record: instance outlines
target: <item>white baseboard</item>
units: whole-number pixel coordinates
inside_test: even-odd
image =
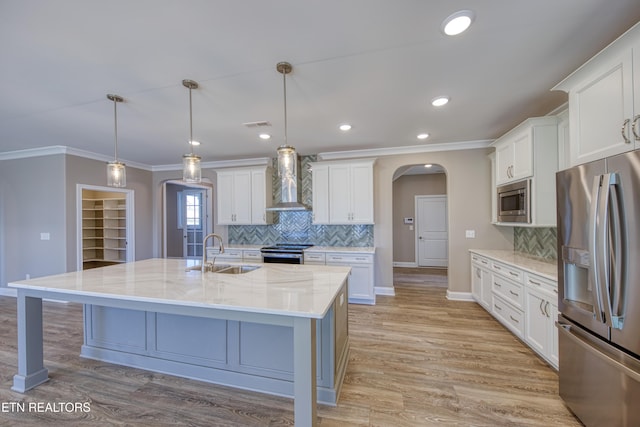
[[[395,291],[394,287],[375,287],[374,292],[375,290],[375,295],[395,296]]]
[[[393,267],[397,267],[414,268],[418,267],[417,263],[415,262],[393,262]]]
[[[0,287],[0,296],[17,297],[17,289],[13,288]]]
[[[447,290],[446,294],[446,298],[449,300],[458,301],[464,301],[475,302],[475,299],[473,298],[473,294],[469,292],[458,292]]]

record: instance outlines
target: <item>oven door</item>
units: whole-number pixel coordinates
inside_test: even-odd
[[[303,264],[303,254],[291,253],[283,253],[263,252],[262,255],[264,263],[274,263],[297,264]]]

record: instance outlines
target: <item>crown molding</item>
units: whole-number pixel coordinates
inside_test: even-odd
[[[29,158],[62,154],[65,155],[71,155],[94,160],[108,162],[114,159],[113,157],[97,153],[79,149],[66,146],[50,146],[44,147],[30,149],[18,150],[0,153],[0,160],[11,160]],[[127,165],[126,166],[144,170],[152,171],[152,166],[137,162],[129,161],[125,159],[118,159]]]
[[[213,169],[233,167],[256,166],[271,165],[271,158],[265,157],[263,158],[242,159],[232,160],[213,161],[207,162],[201,162],[201,169]],[[151,169],[153,172],[160,171],[169,171],[182,170],[182,164],[169,164],[167,165],[162,165],[152,166]]]
[[[448,143],[432,144],[387,148],[358,150],[318,153],[318,158],[324,160],[345,159],[349,159],[365,157],[374,157],[413,154],[434,152],[451,151],[484,148],[488,147],[494,140],[476,140],[472,141],[456,142]]]

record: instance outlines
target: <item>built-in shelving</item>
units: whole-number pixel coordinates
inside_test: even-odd
[[[82,205],[82,235],[83,269],[86,269],[126,262],[127,259],[126,198],[109,198],[101,197],[93,192],[87,192],[83,194]]]

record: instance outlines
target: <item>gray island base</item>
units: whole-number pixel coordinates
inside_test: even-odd
[[[230,386],[293,397],[295,425],[310,426],[317,424],[316,403],[336,404],[348,360],[347,283],[350,268],[340,267],[268,264],[246,274],[229,275],[183,271],[188,264],[186,260],[155,259],[11,283],[18,290],[18,372],[14,377],[13,391],[24,392],[48,380],[48,371],[43,364],[42,297],[84,303],[85,342],[81,351],[81,356]]]

